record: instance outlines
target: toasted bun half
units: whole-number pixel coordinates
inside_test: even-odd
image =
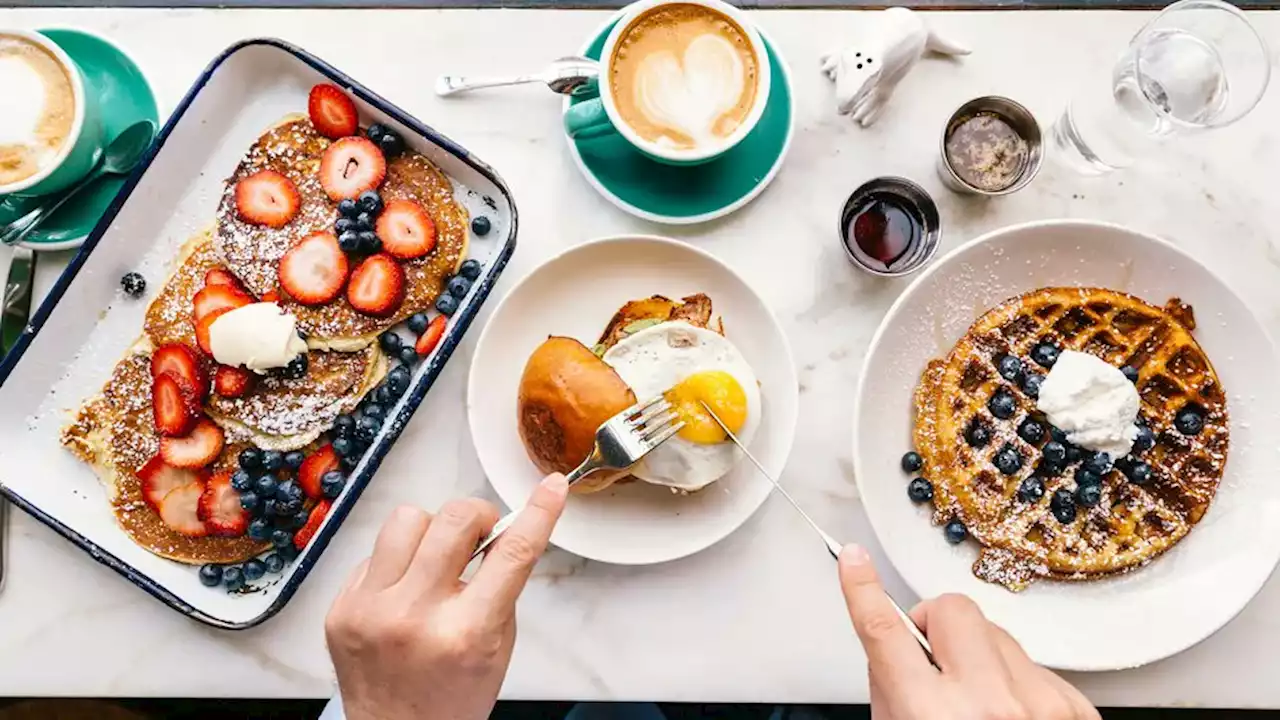
[[[537,348],[528,359],[520,383],[518,397],[518,424],[520,436],[531,459],[543,473],[568,473],[585,460],[593,448],[595,432],[601,424],[636,402],[634,393],[611,368],[577,340],[552,336]],[[627,473],[599,473],[584,479],[573,487],[573,492],[583,494],[602,490]]]

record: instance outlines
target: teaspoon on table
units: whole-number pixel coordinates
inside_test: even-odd
[[[830,554],[834,558],[838,558],[843,546],[817,524],[780,484],[742,444],[736,436],[705,402],[699,401],[700,404],[743,454],[801,516],[821,538]],[[929,661],[936,665],[930,643],[916,624],[897,602],[886,591],[886,596],[909,631],[921,647]]]
[[[470,78],[454,75],[443,75],[438,78],[435,85],[435,93],[442,97],[477,89],[541,82],[546,83],[551,90],[561,95],[574,95],[591,84],[599,76],[599,67],[597,62],[588,58],[576,56],[566,56],[554,61],[539,73],[505,78]]]

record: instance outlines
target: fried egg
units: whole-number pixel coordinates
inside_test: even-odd
[[[640,480],[686,491],[698,490],[729,474],[741,454],[699,402],[706,402],[745,446],[749,446],[760,420],[761,402],[757,377],[736,347],[721,334],[682,322],[665,322],[624,338],[602,356],[641,401],[664,394],[685,424],[678,434],[650,453],[630,473]]]

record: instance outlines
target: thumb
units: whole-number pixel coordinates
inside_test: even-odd
[[[882,586],[866,548],[852,544],[844,547],[839,557],[840,581],[852,623],[867,656],[871,672],[889,688],[895,686],[902,677],[932,670],[926,657],[904,624]]]

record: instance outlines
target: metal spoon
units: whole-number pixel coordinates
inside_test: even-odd
[[[536,74],[504,78],[467,78],[462,76],[444,75],[437,79],[435,87],[436,94],[442,97],[477,89],[540,82],[546,83],[551,90],[559,94],[570,95],[576,94],[599,76],[599,66],[597,62],[588,58],[576,56],[566,56],[553,61],[547,68]]]
[[[133,170],[151,145],[156,132],[156,125],[149,120],[142,120],[125,129],[108,144],[97,164],[86,176],[52,203],[39,207],[11,223],[0,234],[0,242],[6,245],[16,245],[53,214],[69,200],[102,176],[127,173]]]

